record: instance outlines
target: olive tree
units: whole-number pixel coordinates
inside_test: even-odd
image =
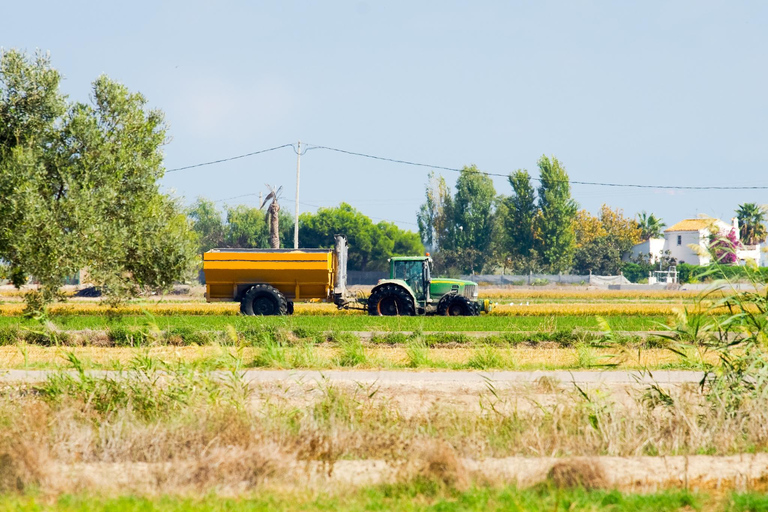
[[[32,275],[41,285],[37,300],[44,303],[53,299],[64,278],[86,268],[93,283],[101,286],[114,296],[138,293],[143,288],[161,289],[168,287],[185,274],[194,258],[195,248],[188,221],[177,201],[159,191],[158,181],[164,174],[162,148],[166,140],[166,129],[162,112],[147,108],[145,97],[102,75],[92,83],[90,103],[71,102],[59,91],[60,73],[52,67],[48,56],[40,53],[32,58],[14,49],[0,54],[0,196],[0,257],[9,267],[14,284],[20,286]]]

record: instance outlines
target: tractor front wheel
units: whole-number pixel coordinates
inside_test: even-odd
[[[473,305],[466,297],[459,295],[452,294],[450,295],[446,295],[439,301],[437,309],[438,315],[447,316],[473,316],[476,314]]]
[[[415,306],[411,297],[406,290],[399,286],[398,285],[384,285],[373,292],[368,300],[368,311],[369,315],[378,316],[413,316],[415,313]]]

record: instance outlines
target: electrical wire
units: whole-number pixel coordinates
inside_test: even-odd
[[[768,185],[718,186],[692,185],[686,186],[670,185],[629,184],[573,180],[563,180],[573,185],[594,186],[617,188],[652,189],[661,190],[768,190]],[[406,165],[460,173],[464,169],[422,163],[374,155],[325,146],[307,144],[306,148],[300,153],[303,155],[312,150],[319,149],[364,158]],[[289,147],[298,155],[298,148],[293,143],[279,146],[228,158],[171,169],[165,172],[168,173],[226,162]],[[495,173],[477,170],[482,175],[507,178],[509,174]],[[542,178],[530,177],[534,181],[542,182]]]
[[[221,163],[244,158],[255,155],[273,151],[287,147],[293,147],[293,144],[286,144],[279,146],[257,151],[241,155],[236,156],[213,161],[196,164],[172,169],[166,171],[166,173],[176,172],[189,169],[210,165]]]
[[[260,195],[257,193],[248,193],[250,194],[246,194],[227,198],[217,200],[213,201],[215,203],[227,201],[234,199],[238,199],[240,198]]]
[[[563,180],[575,185],[632,188],[657,189],[680,190],[767,190],[768,186],[686,186],[664,185],[626,184],[569,180]],[[308,149],[320,149],[355,156],[371,159],[407,165],[443,170],[454,172],[462,172],[463,169],[440,166],[378,156],[335,148],[326,146],[312,145]],[[493,176],[506,178],[510,175],[481,171],[477,171],[488,176]],[[531,177],[531,179],[541,182],[542,178]]]
[[[393,223],[413,225],[418,227],[418,224],[413,222],[392,220],[383,218],[367,216],[370,218],[376,220],[389,222]],[[255,193],[251,193],[213,201],[215,203],[236,199],[253,196],[259,195]],[[300,201],[299,204],[302,206],[306,206],[316,208],[327,208],[322,206],[310,203]],[[295,204],[295,201],[290,199],[282,198],[279,200],[290,203]]]

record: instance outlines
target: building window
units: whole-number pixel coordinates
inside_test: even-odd
[[[677,235],[677,244],[678,246],[682,245],[682,237],[681,235]]]

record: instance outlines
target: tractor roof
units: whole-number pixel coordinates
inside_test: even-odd
[[[427,260],[431,261],[431,257],[429,256],[395,256],[397,257],[392,257],[388,260],[393,261],[423,261]]]

